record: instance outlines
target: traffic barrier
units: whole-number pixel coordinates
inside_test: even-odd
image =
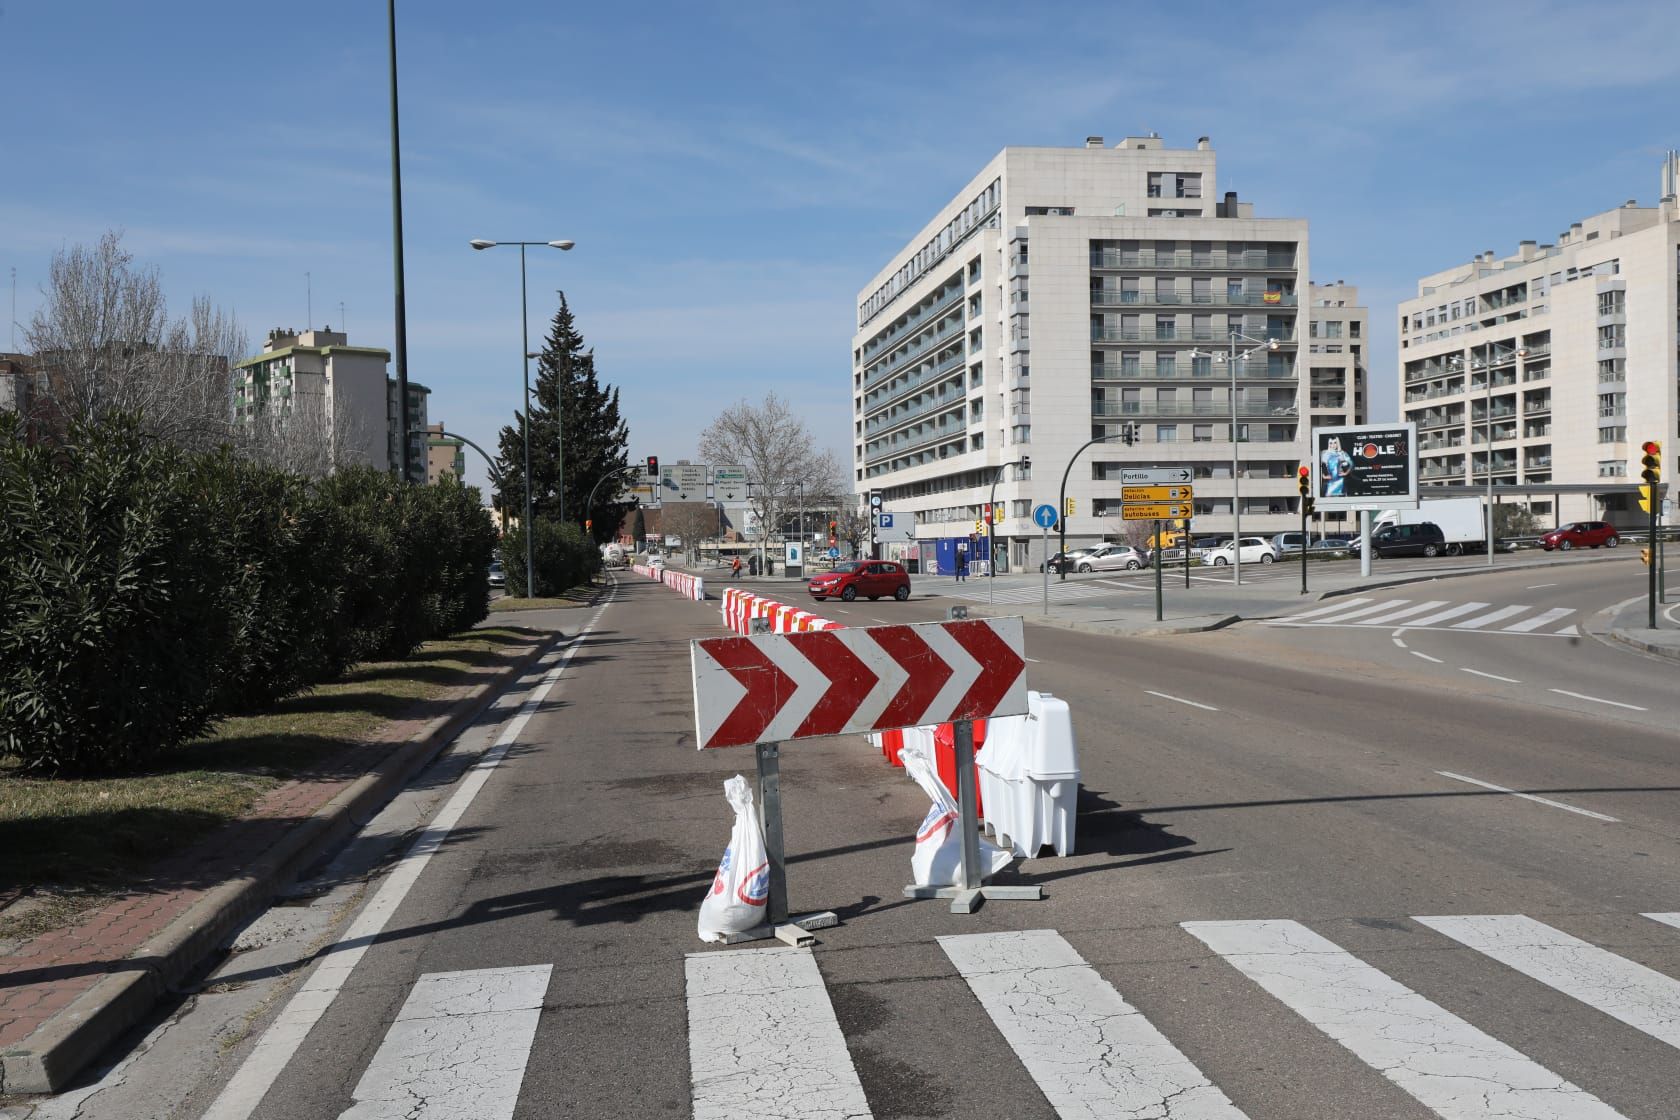
[[[698,601],[705,601],[704,578],[664,568],[661,578],[664,583],[686,597]]]
[[[632,564],[631,570],[645,577],[656,580],[659,580],[658,570],[646,565]]]
[[[989,722],[986,746],[975,755],[983,799],[988,808],[985,819],[1000,844],[1010,847],[1017,855],[1032,859],[1046,843],[1061,857],[1074,852],[1077,798],[1081,773],[1068,703],[1047,693],[1028,690],[1029,713],[1024,716],[1000,717]]]

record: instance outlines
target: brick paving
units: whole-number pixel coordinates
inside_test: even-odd
[[[331,759],[322,770],[286,783],[265,795],[247,815],[157,865],[136,887],[97,910],[81,915],[73,925],[46,932],[19,946],[0,961],[0,1050],[19,1043],[108,975],[126,971],[144,963],[134,954],[213,888],[233,878],[267,851],[286,830],[300,823],[423,731],[434,717],[420,715],[388,722],[369,740]],[[472,695],[482,681],[447,690],[424,705],[428,708],[458,703]],[[476,677],[491,677],[526,653],[528,646],[503,653],[500,662],[470,670]]]

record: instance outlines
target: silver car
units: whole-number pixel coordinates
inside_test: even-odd
[[[1107,545],[1095,549],[1078,558],[1076,562],[1076,571],[1083,572],[1110,570],[1136,570],[1148,566],[1150,560],[1146,554],[1129,545]]]

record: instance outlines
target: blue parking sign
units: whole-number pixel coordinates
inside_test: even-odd
[[[885,529],[890,529],[894,527],[894,514],[882,512],[878,516],[879,527]]]

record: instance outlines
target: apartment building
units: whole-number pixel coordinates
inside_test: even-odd
[[[252,425],[262,420],[287,437],[300,465],[310,462],[309,450],[325,456],[325,462],[361,462],[392,470],[397,469],[399,433],[403,430],[396,411],[396,382],[385,374],[391,356],[386,349],[351,346],[345,333],[332,331],[330,327],[303,331],[271,329],[259,354],[235,364],[232,382],[234,421]],[[410,381],[406,425],[411,432],[425,430],[427,387]],[[410,480],[424,483],[426,476],[423,436],[415,436],[411,445]]]
[[[426,425],[426,481],[433,484],[446,475],[452,475],[458,480],[464,480],[466,467],[465,446],[462,440],[456,437],[445,435],[443,423],[438,422]]]
[[[18,353],[0,353],[0,411],[11,411],[27,417],[31,414],[35,384],[35,375],[28,356]]]
[[[386,380],[387,396],[387,418],[386,425],[388,466],[394,473],[399,467],[401,450],[398,441],[404,431],[408,432],[408,480],[418,484],[426,484],[429,478],[428,425],[428,410],[429,388],[412,380],[407,382],[408,398],[404,417],[400,422],[398,415],[398,383],[394,377]]]
[[[1340,281],[1309,284],[1307,365],[1307,428],[1363,424],[1369,422],[1367,349],[1369,337],[1369,309],[1360,304],[1357,287]],[[1325,532],[1351,528],[1357,516],[1344,510],[1318,514],[1317,523]]]
[[[1109,145],[1094,135],[1078,148],[1009,147],[997,154],[860,290],[853,346],[854,484],[859,493],[878,491],[894,514],[914,514],[919,540],[971,533],[996,478],[1000,550],[1015,569],[1038,564],[1041,536],[1029,517],[1035,503],[1056,502],[1064,468],[1077,511],[1068,521],[1069,545],[1121,537],[1121,468],[1183,465],[1194,472],[1196,531],[1231,531],[1239,502],[1243,533],[1272,533],[1295,525],[1295,471],[1307,447],[1299,357],[1304,339],[1302,298],[1308,291],[1308,228],[1306,220],[1255,217],[1252,205],[1218,189],[1215,153],[1205,136],[1191,149],[1170,149],[1154,134]],[[1127,446],[1118,437],[1133,424],[1139,441]],[[1030,476],[1010,465],[1031,458]],[[1233,478],[1233,436],[1241,466]]]
[[[1670,448],[1677,440],[1677,308],[1680,298],[1680,220],[1675,199],[1680,157],[1671,151],[1663,161],[1659,205],[1644,208],[1634,201],[1574,223],[1551,244],[1524,240],[1509,257],[1484,250],[1467,263],[1420,279],[1417,297],[1399,305],[1399,357],[1402,418],[1418,423],[1422,484],[1486,486],[1489,469],[1502,501],[1520,502],[1547,520],[1603,519],[1637,523],[1644,515],[1627,488],[1638,484],[1641,442],[1659,438]],[[1673,451],[1665,456],[1665,482],[1673,483]]]

